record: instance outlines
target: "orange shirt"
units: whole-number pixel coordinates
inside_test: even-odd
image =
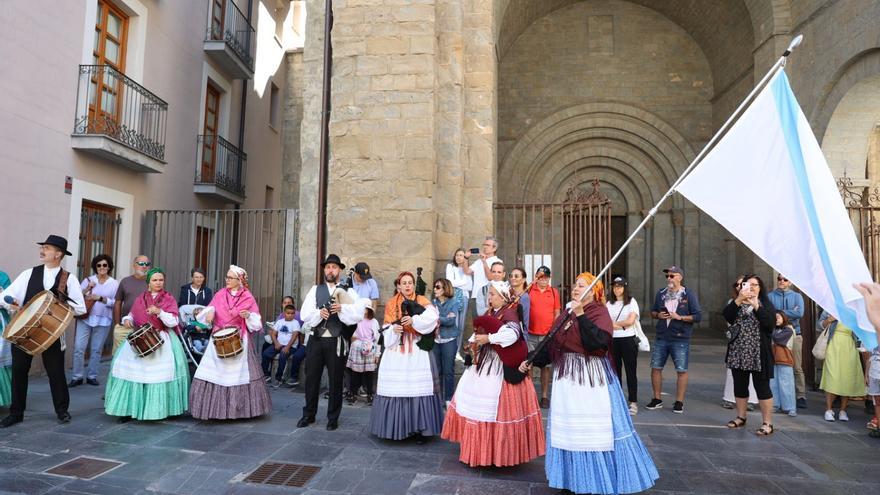
[[[556,317],[556,314],[561,308],[560,298],[557,289],[550,287],[543,291],[536,285],[529,289],[530,306],[529,313],[529,334],[545,336],[549,331],[552,324]]]

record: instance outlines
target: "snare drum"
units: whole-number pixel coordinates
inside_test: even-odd
[[[62,335],[67,327],[74,320],[74,314],[71,308],[57,299],[50,291],[43,291],[36,295],[22,307],[9,323],[3,333],[3,337],[31,355],[38,355],[47,349]]]
[[[224,327],[213,334],[212,340],[218,357],[223,358],[235,357],[243,351],[243,347],[238,327]]]
[[[149,323],[145,323],[129,334],[126,338],[136,355],[140,357],[145,357],[151,354],[160,348],[164,343],[160,333]]]

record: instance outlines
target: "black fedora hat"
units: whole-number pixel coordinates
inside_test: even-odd
[[[322,269],[326,265],[331,263],[338,265],[340,269],[345,269],[345,265],[341,261],[339,257],[335,254],[330,254],[321,264]]]
[[[54,235],[49,235],[46,240],[47,241],[36,243],[39,245],[50,245],[59,248],[64,254],[68,256],[73,256],[67,249],[68,243],[66,239],[60,236]]]

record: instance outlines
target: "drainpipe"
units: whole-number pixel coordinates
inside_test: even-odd
[[[329,171],[329,123],[331,90],[330,83],[332,64],[331,30],[333,21],[332,0],[325,0],[325,7],[324,46],[323,69],[323,84],[319,168],[318,203],[317,213],[316,278],[316,283],[320,284],[322,279],[321,263],[326,254],[327,214],[327,195]]]
[[[244,151],[245,128],[248,86],[247,79],[242,79],[241,100],[239,120],[238,147],[242,154]],[[234,209],[236,212],[233,217],[233,239],[231,254],[231,260],[232,264],[238,264],[238,248],[240,221],[240,213],[237,213],[241,208],[239,203],[235,203]],[[251,26],[252,8],[252,0],[248,0],[247,9],[247,22]],[[238,171],[239,175],[243,174],[242,159],[241,155],[238,156]],[[250,50],[250,43],[256,42],[248,37],[247,44],[245,48],[248,54]],[[240,175],[239,180],[244,179]],[[233,0],[226,0],[231,2]]]

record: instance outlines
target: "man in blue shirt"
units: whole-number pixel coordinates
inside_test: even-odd
[[[673,413],[683,413],[683,403],[688,381],[688,366],[690,339],[693,329],[693,324],[701,321],[701,310],[697,295],[683,286],[683,271],[676,265],[663,270],[667,280],[667,286],[658,291],[651,309],[652,318],[657,319],[655,343],[651,357],[653,400],[645,407],[650,410],[662,408],[661,392],[662,386],[662,370],[671,354],[678,377],[677,381],[676,400],[673,406]]]
[[[364,262],[358,262],[355,266],[352,287],[357,293],[359,297],[371,299],[374,311],[378,308],[379,290],[376,280],[372,277],[369,265]]]
[[[801,294],[791,288],[791,282],[780,273],[777,277],[777,288],[768,294],[769,299],[776,309],[783,312],[787,316],[795,330],[795,335],[792,342],[792,352],[794,359],[794,372],[797,404],[797,408],[802,409],[806,408],[805,379],[802,367],[803,349],[803,343],[800,325],[800,320],[804,314],[804,300]]]

